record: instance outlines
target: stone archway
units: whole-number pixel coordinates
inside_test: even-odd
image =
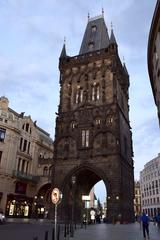
[[[109,181],[106,177],[103,171],[98,169],[99,168],[93,168],[88,165],[81,165],[81,166],[73,168],[64,178],[60,187],[61,190],[63,194],[63,199],[60,205],[59,206],[59,215],[60,219],[66,222],[73,220],[76,222],[81,222],[82,220],[82,211],[84,207],[84,204],[82,200],[82,195],[89,195],[90,190],[92,189],[95,184],[101,180],[103,180],[104,183],[108,193],[109,194],[111,193],[111,189]],[[65,218],[62,217],[65,216]]]
[[[34,203],[33,201],[34,209],[34,213],[35,217],[42,218],[47,218],[48,216],[48,209],[49,211],[51,200],[50,202],[51,188],[51,183],[47,183],[43,185],[42,185],[37,192],[34,197]]]

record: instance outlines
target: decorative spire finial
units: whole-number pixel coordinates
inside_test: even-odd
[[[64,46],[66,43],[66,37],[64,35]]]
[[[102,15],[104,18],[104,8],[102,6]]]
[[[111,30],[113,30],[113,23],[111,21]]]
[[[123,64],[125,64],[125,59],[123,55]]]
[[[90,18],[90,13],[88,11],[88,22]]]

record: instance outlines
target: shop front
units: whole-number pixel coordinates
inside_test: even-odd
[[[26,196],[15,194],[8,194],[7,196],[6,213],[5,213],[7,217],[27,218],[31,217],[32,212],[32,208],[33,198],[30,198]]]
[[[27,183],[21,182],[22,181],[17,181],[15,187],[15,193],[13,194],[11,193],[7,195],[7,198],[6,209],[5,213],[7,217],[19,217],[26,218],[31,217],[32,209],[33,198],[29,197],[26,196]]]

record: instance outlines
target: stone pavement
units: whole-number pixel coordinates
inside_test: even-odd
[[[102,224],[91,225],[87,226],[86,231],[84,228],[79,230],[75,231],[74,238],[70,238],[76,240],[139,240],[143,239],[143,233],[140,227],[139,223],[129,224],[122,225],[120,224],[114,224],[116,225],[110,224],[104,224],[100,223]],[[150,228],[150,240],[160,240],[160,231],[157,226],[153,225],[153,223],[150,223],[149,230]]]
[[[132,224],[114,224],[116,225],[110,224],[106,224],[102,223],[98,224],[88,225],[86,229],[81,229],[80,226],[77,226],[77,230],[74,233],[74,237],[72,238],[68,236],[64,239],[64,233],[61,229],[60,240],[143,240],[143,234],[141,229],[140,231],[140,226],[138,223]],[[34,221],[27,223],[21,222],[7,223],[3,225],[0,225],[0,240],[33,240],[36,236],[38,240],[45,240],[45,232],[48,232],[48,240],[52,240],[52,233],[54,224],[50,222],[35,222]],[[160,231],[157,226],[153,225],[153,223],[150,223],[150,240],[160,240]],[[62,230],[62,225],[61,228]]]

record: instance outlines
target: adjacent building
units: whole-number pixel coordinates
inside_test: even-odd
[[[30,217],[34,215],[43,216],[47,206],[46,201],[47,200],[46,195],[51,187],[50,180],[51,169],[53,162],[53,141],[47,132],[37,126],[36,121],[34,123],[30,116],[25,116],[24,112],[18,113],[9,107],[9,100],[5,97],[0,97],[0,207],[7,216],[18,217]]]
[[[150,80],[154,97],[155,103],[157,107],[157,109],[159,121],[160,123],[160,0],[157,0],[157,2],[155,10],[153,17],[151,26],[150,31],[148,45],[148,67]]]
[[[149,216],[154,217],[160,209],[160,152],[157,157],[145,164],[144,168],[140,173],[140,183],[141,195],[141,199],[142,211],[144,210]]]
[[[135,181],[134,189],[135,191],[134,205],[134,209],[135,217],[140,216],[141,214],[141,194],[140,187],[140,183],[139,181]]]

